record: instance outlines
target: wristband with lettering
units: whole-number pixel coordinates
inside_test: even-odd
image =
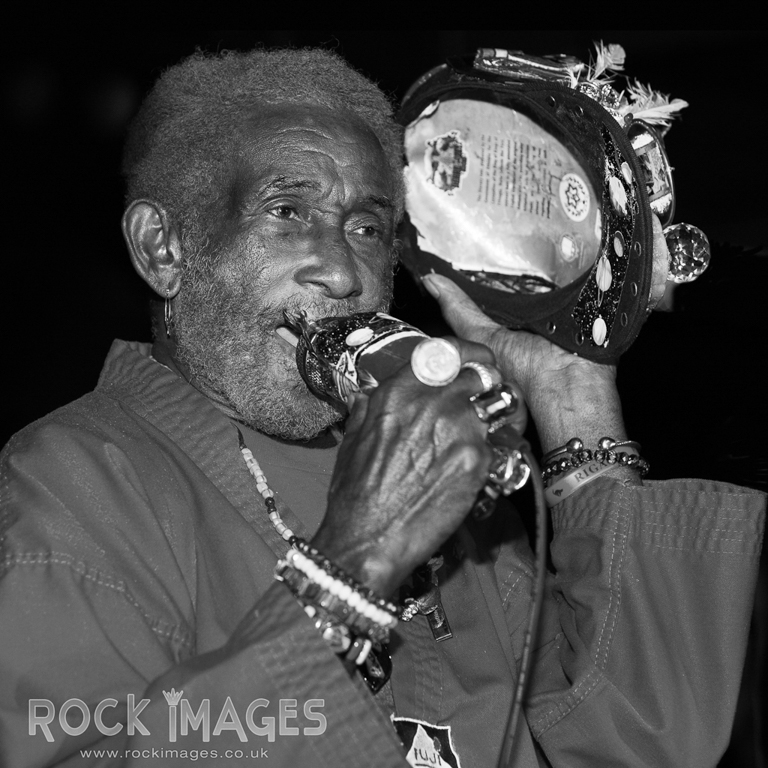
[[[589,461],[564,475],[545,489],[545,499],[550,507],[555,506],[584,485],[613,468],[613,464],[604,464],[598,461]]]

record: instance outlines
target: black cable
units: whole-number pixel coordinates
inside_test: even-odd
[[[501,753],[500,768],[510,768],[515,744],[515,736],[529,675],[532,658],[532,647],[536,637],[543,599],[546,579],[548,511],[544,496],[544,488],[539,467],[529,448],[523,448],[521,452],[531,471],[531,480],[533,484],[536,512],[535,576],[532,600],[519,668],[519,672]]]

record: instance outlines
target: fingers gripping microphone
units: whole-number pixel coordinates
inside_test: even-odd
[[[461,370],[461,359],[455,347],[443,339],[429,337],[417,328],[381,312],[360,313],[349,316],[309,320],[305,313],[293,314],[285,312],[286,322],[299,337],[296,352],[297,367],[309,390],[318,397],[346,405],[350,395],[356,392],[368,393],[408,363],[418,380],[430,386],[442,386],[451,382]],[[470,399],[480,419],[488,423],[488,440],[494,451],[494,458],[486,484],[473,509],[474,517],[485,517],[493,512],[498,495],[508,495],[524,485],[530,475],[530,469],[521,452],[528,446],[511,424],[524,425],[525,413],[522,398],[510,384],[499,384]]]

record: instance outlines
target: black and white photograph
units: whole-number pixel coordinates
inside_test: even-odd
[[[11,41],[0,77],[5,129],[4,406],[0,431],[0,768],[115,766],[222,766],[422,768],[768,768],[768,576],[762,550],[768,488],[768,409],[763,372],[768,334],[768,252],[763,98],[768,32],[720,30],[185,30],[169,32],[81,35],[46,34]]]

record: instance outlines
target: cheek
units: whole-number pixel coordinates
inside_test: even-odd
[[[370,298],[371,303],[375,303],[378,308],[380,304],[387,305],[380,308],[388,308],[392,296],[394,271],[392,265],[388,258],[381,258],[383,259],[371,267],[366,269],[361,277],[364,287],[364,292],[365,296]]]

